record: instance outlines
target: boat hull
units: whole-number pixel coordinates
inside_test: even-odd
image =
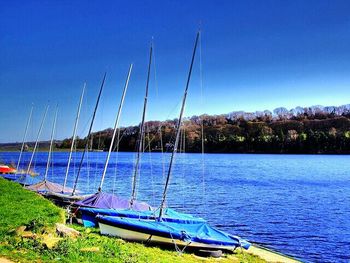
[[[223,250],[232,251],[238,247],[242,247],[246,249],[250,248],[250,243],[236,236],[231,235],[210,226],[206,223],[192,223],[194,224],[157,221],[149,220],[142,220],[126,218],[122,218],[109,216],[97,216],[97,220],[99,224],[101,234],[106,235],[119,237],[126,240],[147,243],[182,246],[185,247],[202,249]]]
[[[149,234],[118,227],[109,225],[101,222],[99,222],[99,226],[101,234],[104,235],[112,236],[121,238],[125,240],[143,243],[157,244],[162,245],[169,246],[173,246],[175,245],[181,247],[185,247],[195,249],[220,250],[225,250],[234,251],[238,246],[223,246],[210,244],[206,244],[195,242],[188,242],[177,239],[173,239],[170,237],[165,237],[154,235]]]
[[[7,165],[0,165],[0,174],[12,174],[16,173],[16,169],[11,167]]]
[[[43,196],[48,199],[54,203],[59,206],[64,207],[70,206],[76,202],[82,200],[86,198],[91,195],[75,195],[65,194],[52,192],[48,192]]]

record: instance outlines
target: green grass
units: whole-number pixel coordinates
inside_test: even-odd
[[[2,256],[17,262],[111,262],[203,262],[248,262],[255,263],[266,262],[259,258],[239,251],[233,255],[226,255],[220,259],[203,259],[187,253],[179,254],[172,250],[166,250],[155,247],[147,247],[141,244],[126,242],[122,240],[99,235],[98,229],[86,229],[77,225],[72,226],[82,233],[77,239],[63,238],[51,248],[49,249],[44,240],[50,236],[54,239],[54,223],[64,221],[64,211],[42,197],[32,192],[27,191],[17,184],[0,178],[0,257]],[[36,238],[25,238],[14,231],[21,226],[25,226],[32,232],[37,234]],[[95,251],[83,251],[94,247]]]
[[[54,205],[35,193],[25,190],[18,184],[4,180],[4,179],[0,177],[0,238],[5,238],[3,237],[9,233],[7,232],[13,230],[16,228],[24,225],[32,228],[35,233],[38,229],[51,228],[57,222],[64,222],[64,211]]]

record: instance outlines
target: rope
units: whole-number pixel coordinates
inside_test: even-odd
[[[182,248],[184,249],[179,249],[181,248],[177,245],[175,240],[172,235],[170,231],[169,230],[169,234],[174,245],[176,252],[180,255],[182,255],[187,247],[193,242],[191,241],[190,241]]]
[[[149,235],[151,236],[146,240],[145,244],[149,244],[153,235]]]

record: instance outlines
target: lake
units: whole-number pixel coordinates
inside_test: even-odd
[[[177,154],[168,195],[168,206],[184,212],[203,217],[218,228],[307,262],[350,262],[350,156],[342,155],[266,155],[244,154]],[[170,154],[146,153],[142,157],[140,178],[138,182],[138,199],[159,207]],[[132,176],[135,153],[112,153],[103,190],[107,192],[113,192],[126,197],[130,197]],[[107,153],[97,152],[89,153],[78,186],[83,192],[96,192]],[[68,153],[54,152],[48,179],[59,183],[63,183]],[[35,158],[34,169],[43,176],[45,170],[47,154],[39,152]],[[71,188],[79,164],[81,153],[74,153],[68,183]],[[17,163],[18,153],[0,153],[0,161]],[[22,167],[28,162],[31,153],[24,153]]]

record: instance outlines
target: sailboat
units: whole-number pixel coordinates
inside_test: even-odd
[[[45,197],[49,199],[58,205],[62,205],[68,204],[77,200],[79,199],[73,199],[73,200],[68,197],[69,196],[67,195],[72,193],[73,189],[66,186],[69,172],[69,170],[72,158],[72,154],[74,149],[77,129],[81,110],[82,103],[85,91],[86,85],[86,83],[84,83],[78,106],[77,112],[74,125],[71,146],[67,164],[64,181],[63,185],[56,185],[56,187],[51,187],[47,188],[48,191],[46,192]]]
[[[166,245],[174,245],[177,247],[202,249],[225,250],[234,250],[238,247],[249,248],[250,243],[240,238],[226,233],[211,227],[205,222],[194,222],[190,223],[174,222],[167,222],[164,218],[165,207],[167,192],[172,171],[172,166],[174,158],[179,142],[181,124],[189,85],[200,32],[198,32],[196,38],[187,80],[181,107],[180,114],[177,124],[176,137],[171,157],[163,194],[158,217],[153,220],[147,220],[136,218],[130,218],[101,215],[96,216],[98,222],[101,234],[113,236],[117,236],[126,240]]]
[[[33,109],[33,105],[32,105],[29,116],[27,121],[23,138],[23,140],[16,168],[13,167],[8,165],[2,164],[0,166],[0,174],[5,174],[4,178],[10,180],[14,180],[18,179],[19,167],[24,148],[26,137],[29,125],[31,120]]]
[[[9,175],[7,179],[11,180],[15,180],[19,178],[15,175],[19,173],[19,167],[21,159],[21,158],[24,148],[27,133],[29,125],[29,124],[31,120],[33,109],[33,105],[32,105],[25,129],[23,140],[19,156],[16,167],[8,165],[2,164],[0,164],[0,175],[7,174]]]
[[[85,202],[79,202],[79,212],[85,227],[96,227],[97,225],[96,215],[104,215],[131,218],[137,218],[147,220],[153,220],[159,216],[160,210],[152,208],[148,205],[144,206],[145,203],[137,201],[136,192],[136,185],[138,178],[141,154],[143,151],[143,144],[145,125],[145,118],[147,106],[149,85],[150,73],[152,60],[153,44],[152,42],[151,44],[147,78],[144,101],[142,116],[138,141],[138,148],[136,160],[134,168],[132,184],[132,192],[130,201],[123,199],[123,205],[119,204],[113,207],[111,205],[112,201],[106,203],[94,202],[95,198],[89,199]],[[205,220],[188,214],[180,213],[172,209],[168,208],[164,210],[164,221],[171,222],[189,223],[196,222],[205,222]],[[115,141],[113,137],[112,142]],[[141,203],[143,207],[140,207]],[[150,209],[144,209],[148,207]]]
[[[75,202],[86,198],[91,195],[82,195],[78,194],[77,186],[83,164],[84,160],[85,154],[88,150],[89,141],[90,139],[93,126],[96,114],[100,100],[106,77],[106,72],[104,74],[99,91],[97,98],[90,125],[84,150],[81,157],[78,172],[75,178],[73,188],[68,194],[66,191],[66,187],[69,170],[69,166],[71,161],[72,152],[74,148],[74,144],[76,132],[76,128],[77,128],[80,111],[85,85],[81,96],[74,128],[73,133],[72,143],[69,156],[63,188],[62,188],[61,192],[51,192],[47,193],[46,197],[52,201],[57,205],[66,207],[71,205]]]
[[[52,182],[47,180],[49,168],[51,163],[52,149],[53,145],[54,135],[56,127],[57,118],[58,110],[58,106],[56,106],[56,110],[53,123],[52,128],[50,143],[47,161],[45,173],[43,181],[25,187],[29,190],[35,191],[39,193],[44,195],[48,192],[56,192],[61,191],[63,186],[57,183]]]
[[[39,140],[43,127],[47,114],[49,107],[49,105],[47,105],[43,116],[41,122],[37,135],[35,143],[28,166],[25,172],[19,174],[9,175],[5,176],[6,179],[14,181],[24,186],[30,185],[33,184],[40,182],[40,180],[36,177],[34,176],[38,174],[36,174],[31,171],[31,166],[33,162],[36,151],[38,146]],[[27,130],[29,122],[30,121],[28,121],[26,129]],[[23,151],[23,150],[24,149],[20,150]],[[30,116],[31,118],[31,113]]]
[[[78,208],[78,218],[83,215],[79,215],[82,211],[85,211],[84,208],[88,208],[107,209],[128,209],[130,206],[130,202],[128,199],[112,194],[103,192],[102,190],[106,173],[108,166],[111,153],[113,148],[120,117],[126,93],[128,86],[131,73],[133,65],[131,63],[129,69],[123,91],[118,110],[113,132],[112,138],[109,149],[106,159],[100,183],[97,192],[93,195],[83,200],[79,201],[74,204]],[[133,208],[137,211],[147,211],[153,209],[147,203],[135,201],[133,204]],[[90,226],[89,223],[85,223],[86,226]],[[85,218],[83,217],[83,223]]]

